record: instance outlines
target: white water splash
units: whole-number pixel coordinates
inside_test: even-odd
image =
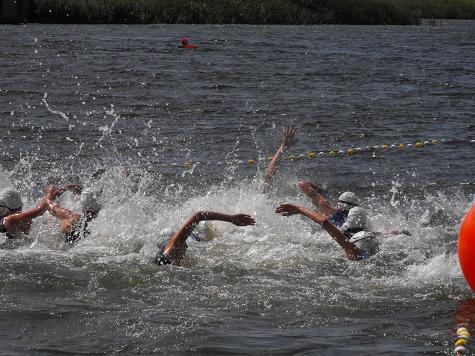
[[[63,112],[58,110],[53,110],[49,105],[46,99],[49,93],[45,92],[43,97],[42,102],[44,104],[48,111],[52,113],[53,114],[61,116],[61,117],[67,121],[69,121],[70,120],[68,116]]]

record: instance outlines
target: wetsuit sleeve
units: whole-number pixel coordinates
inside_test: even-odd
[[[4,220],[2,219],[4,218],[0,219],[0,233],[7,233],[7,231],[4,225]]]

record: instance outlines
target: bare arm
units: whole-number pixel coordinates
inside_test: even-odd
[[[167,256],[171,260],[176,264],[179,264],[179,262],[183,256],[186,248],[185,245],[186,240],[191,233],[200,221],[209,220],[217,220],[229,222],[239,226],[254,225],[255,221],[251,216],[244,214],[237,214],[233,215],[209,211],[201,211],[193,214],[181,227],[178,231],[174,233],[167,243],[163,251]]]
[[[328,221],[328,217],[327,216],[316,211],[311,210],[307,208],[290,204],[282,204],[276,208],[276,213],[282,214],[284,216],[290,216],[296,214],[304,215],[322,226],[329,234],[344,250],[346,255],[349,260],[360,260],[360,249],[354,244],[348,241],[343,234],[338,228]]]
[[[68,190],[72,191],[73,193],[77,195],[81,194],[82,188],[81,186],[73,184],[68,184],[62,187],[53,186],[49,186],[46,190],[46,194],[47,210],[54,216],[60,220],[59,223],[60,229],[63,234],[70,232],[74,227],[76,223],[80,220],[81,214],[76,213],[66,208],[61,207],[59,204],[54,201],[55,199]]]
[[[276,170],[281,159],[281,157],[285,150],[293,145],[295,141],[295,137],[297,129],[294,126],[290,125],[284,129],[284,136],[283,141],[277,150],[271,161],[267,167],[265,171],[264,181],[266,189],[270,186],[272,182],[272,178],[275,171]]]
[[[391,230],[379,231],[373,231],[373,232],[376,236],[380,236],[397,235],[401,235],[412,236],[412,235],[408,230],[404,230],[392,229]]]
[[[298,183],[299,188],[310,198],[313,204],[325,214],[330,215],[330,216],[334,215],[337,211],[328,201],[323,195],[320,189],[312,183],[307,181],[302,181]]]
[[[11,231],[15,230],[18,226],[39,216],[44,214],[47,208],[47,204],[45,199],[42,199],[36,207],[26,211],[13,214],[6,217],[2,220],[7,231]],[[28,227],[27,231],[22,231],[26,233],[30,232]]]
[[[80,216],[80,214],[74,212],[66,208],[61,207],[59,204],[50,200],[47,200],[48,204],[47,205],[47,210],[54,216],[61,220],[69,219],[73,216],[77,215]]]
[[[82,191],[82,187],[80,185],[72,184],[67,184],[62,187],[53,186],[49,186],[46,190],[46,197],[51,200],[54,200],[68,190],[72,191],[75,195],[80,195]]]

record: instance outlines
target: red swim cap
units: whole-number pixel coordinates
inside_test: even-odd
[[[183,38],[181,41],[182,45],[187,45],[188,43],[188,39],[187,38]]]

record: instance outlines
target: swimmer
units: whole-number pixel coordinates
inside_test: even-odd
[[[359,198],[352,192],[347,191],[340,195],[335,206],[331,205],[324,195],[325,194],[323,189],[308,181],[302,181],[298,183],[299,188],[309,197],[314,205],[324,214],[330,217],[329,221],[336,226],[339,227],[345,236],[350,237],[355,233],[360,231],[355,231],[355,227],[351,226],[353,224],[347,224],[347,220],[350,213],[354,209],[358,208],[353,214],[361,214],[356,212],[360,209],[366,214],[363,209],[359,205]],[[373,231],[371,232],[378,236],[385,235],[399,235],[401,234],[411,236],[411,233],[407,230],[391,229],[393,230],[382,231]]]
[[[187,248],[186,240],[201,221],[214,220],[224,221],[232,223],[237,226],[242,226],[255,225],[255,221],[251,216],[244,214],[227,214],[209,211],[200,211],[193,214],[181,227],[178,231],[174,233],[171,237],[161,249],[154,261],[157,265],[164,265],[171,264],[179,266]]]
[[[267,191],[270,187],[272,183],[273,175],[276,170],[278,166],[282,156],[285,150],[289,148],[294,144],[296,140],[295,136],[298,129],[292,125],[288,125],[283,131],[284,135],[283,140],[281,144],[272,158],[270,162],[265,171],[264,180],[264,191]]]
[[[183,38],[181,41],[181,46],[180,44],[179,48],[190,49],[195,49],[199,47],[196,45],[192,45],[188,44],[188,40],[187,38]]]
[[[343,249],[347,258],[354,261],[361,260],[365,260],[379,251],[379,245],[374,233],[367,231],[368,225],[368,220],[363,209],[356,207],[350,210],[346,223],[347,227],[346,234],[330,221],[329,216],[321,213],[301,206],[297,206],[290,204],[282,204],[276,208],[276,213],[281,214],[286,217],[298,214],[306,216],[323,227],[328,233]],[[354,233],[347,232],[354,231]]]
[[[335,206],[334,206],[328,201],[324,195],[324,191],[313,183],[306,181],[299,181],[298,186],[311,200],[314,205],[324,214],[328,215],[331,223],[339,227],[343,226],[351,209],[358,206],[359,200],[353,192],[345,192],[341,194]]]
[[[16,238],[23,234],[28,235],[30,231],[33,219],[44,214],[47,208],[46,198],[43,198],[36,207],[26,211],[22,211],[23,205],[20,194],[14,190],[6,189],[0,195],[0,233],[5,234],[8,239]]]
[[[100,201],[101,192],[93,189],[86,189],[84,190],[78,185],[69,184],[61,188],[57,187],[51,187],[48,189],[52,192],[47,200],[47,209],[52,215],[59,219],[59,224],[60,230],[64,237],[66,243],[73,243],[90,234],[90,232],[87,227],[90,222],[97,217],[102,207]],[[82,212],[78,213],[62,207],[54,201],[55,199],[68,190],[72,191],[76,195],[80,195],[80,199],[82,208]]]

